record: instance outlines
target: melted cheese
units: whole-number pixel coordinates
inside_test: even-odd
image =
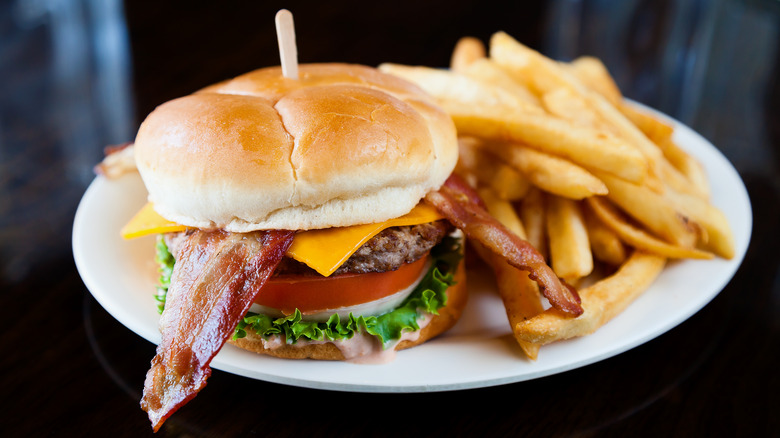
[[[442,219],[437,210],[425,204],[419,204],[406,215],[380,223],[316,230],[301,231],[297,233],[287,255],[309,266],[323,276],[329,276],[340,266],[361,246],[384,229],[391,227],[416,225]],[[147,235],[179,231],[184,231],[187,227],[164,219],[155,212],[151,204],[147,204],[121,229],[121,234],[126,240]]]
[[[138,211],[134,217],[124,226],[120,232],[122,237],[126,239],[130,239],[140,237],[151,234],[156,234],[181,231],[185,230],[187,227],[165,219],[158,214],[153,208],[152,203],[148,203]]]

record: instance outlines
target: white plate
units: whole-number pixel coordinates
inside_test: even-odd
[[[419,347],[399,352],[395,361],[381,365],[361,365],[339,362],[285,360],[259,355],[226,345],[211,363],[214,368],[256,379],[311,388],[368,392],[413,392],[455,390],[504,384],[537,378],[581,367],[621,353],[666,332],[691,316],[717,295],[733,276],[746,253],[752,226],[752,212],[747,192],[736,170],[715,147],[687,127],[677,123],[675,137],[681,146],[700,159],[711,177],[714,204],[725,212],[736,236],[736,256],[731,260],[716,259],[707,261],[687,260],[670,264],[651,287],[622,313],[592,335],[544,346],[535,363],[525,358],[512,338],[503,306],[490,279],[478,273],[469,278],[470,302],[462,319],[447,333]],[[119,237],[119,229],[145,203],[146,191],[137,173],[114,180],[97,177],[83,196],[74,220],[73,249],[77,267],[87,287],[104,308],[124,325],[151,342],[159,343],[160,336],[157,330],[158,313],[153,295],[157,279],[152,236],[126,242]]]

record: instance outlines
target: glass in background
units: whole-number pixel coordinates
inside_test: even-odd
[[[53,248],[68,248],[73,214],[80,196],[94,176],[92,168],[102,158],[104,146],[131,141],[136,127],[134,119],[129,45],[121,0],[17,0],[0,2],[0,160],[0,274],[11,281],[23,278],[34,261],[52,259],[64,254],[53,254]]]

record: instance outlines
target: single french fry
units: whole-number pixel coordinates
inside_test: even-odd
[[[512,204],[508,201],[499,197],[492,188],[483,187],[477,190],[485,204],[489,213],[510,230],[525,240],[527,235],[520,219]]]
[[[517,208],[520,219],[524,226],[528,242],[543,256],[548,259],[548,252],[546,232],[545,201],[542,191],[532,187],[524,198],[519,204]]]
[[[709,199],[709,190],[700,184],[695,183],[674,166],[668,160],[664,159],[659,162],[658,169],[660,173],[660,177],[664,185],[678,192],[689,194],[701,198],[705,200]],[[659,193],[662,193],[666,190],[660,190]]]
[[[575,94],[571,89],[565,88],[558,88],[543,94],[541,99],[544,107],[548,112],[556,116],[583,126],[605,130],[609,130],[609,127],[598,117],[596,113],[589,108],[587,102],[580,96]]]
[[[670,138],[663,142],[659,143],[659,145],[669,163],[670,163],[684,175],[697,195],[705,199],[709,199],[711,192],[709,181],[705,170],[701,163],[692,156],[683,150]]]
[[[556,61],[546,57],[522,44],[504,32],[497,32],[491,36],[489,43],[489,57],[506,70],[517,80],[527,84],[536,95],[540,96],[549,91],[563,87],[571,87],[574,83],[562,73],[562,68],[558,66]]]
[[[472,137],[460,137],[459,142],[459,154],[458,169],[462,169],[476,178],[477,184],[490,187],[502,199],[512,201],[521,199],[531,187],[531,182],[515,168],[511,166],[483,146],[484,142],[480,139]]]
[[[618,266],[625,262],[628,256],[627,249],[616,233],[602,222],[594,213],[587,203],[583,203],[583,211],[587,232],[594,258],[612,266]]]
[[[711,252],[704,251],[693,248],[688,248],[674,245],[659,239],[649,234],[645,231],[633,225],[624,219],[615,208],[610,205],[607,200],[602,197],[592,197],[585,200],[599,219],[617,234],[619,238],[629,246],[665,257],[670,258],[710,259],[714,257]]]
[[[552,308],[528,320],[519,323],[514,331],[516,338],[542,345],[561,340],[584,336],[594,332],[621,312],[650,286],[661,272],[667,260],[663,257],[639,251],[635,251],[617,272],[579,291],[585,313],[576,318],[572,318]]]
[[[484,43],[476,37],[463,37],[458,40],[452,53],[450,64],[450,69],[456,72],[462,72],[470,65],[476,61],[486,57],[486,49]]]
[[[463,74],[481,82],[498,86],[507,92],[536,106],[540,105],[539,100],[525,84],[518,82],[513,78],[503,69],[488,58],[483,58],[474,61],[462,70]]]
[[[664,196],[644,186],[629,183],[607,174],[598,174],[609,190],[607,197],[629,215],[653,233],[666,241],[685,248],[694,248],[700,238],[701,229],[697,224],[674,207]]]
[[[582,56],[569,63],[570,70],[584,85],[603,96],[612,104],[617,106],[622,102],[623,98],[622,94],[614,79],[600,59],[589,56]]]
[[[542,109],[517,96],[507,92],[498,85],[482,82],[457,72],[421,66],[410,66],[388,63],[378,66],[380,71],[400,77],[416,84],[429,94],[449,113],[449,108],[457,108],[463,106],[475,108],[492,107],[500,111],[514,111],[543,113]]]
[[[583,199],[590,196],[607,194],[608,190],[603,182],[585,169],[568,160],[529,148],[519,144],[496,142],[485,142],[484,146],[492,152],[520,171],[530,183],[550,193],[571,199]]]
[[[705,249],[713,252],[717,255],[724,258],[729,259],[733,258],[735,254],[735,240],[728,220],[722,211],[700,197],[684,193],[676,192],[672,190],[666,190],[664,197],[670,201],[673,206],[702,227],[707,232],[707,240],[700,245]]]
[[[620,112],[627,118],[654,143],[659,144],[670,139],[673,135],[674,129],[672,125],[652,115],[648,112],[640,109],[635,105],[630,104],[625,101],[621,101],[616,105]]]
[[[573,281],[589,275],[593,269],[593,258],[582,212],[578,202],[573,200],[557,196],[548,196],[546,200],[546,224],[550,255],[550,264],[555,273],[560,277],[568,281]]]

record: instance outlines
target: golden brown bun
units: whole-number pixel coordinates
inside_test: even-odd
[[[189,226],[243,232],[260,229],[311,229],[379,222],[408,213],[428,191],[437,189],[451,173],[457,159],[456,133],[452,121],[419,87],[369,67],[341,64],[300,65],[300,81],[284,78],[279,67],[257,70],[161,105],[141,124],[135,143],[136,162],[157,212],[167,219]]]
[[[439,314],[434,316],[426,326],[421,329],[419,337],[415,341],[405,340],[395,345],[395,351],[413,347],[435,337],[449,329],[459,320],[468,298],[464,264],[462,260],[455,276],[457,284],[447,289],[448,298],[447,305],[439,310]],[[247,331],[247,336],[239,339],[229,339],[228,342],[241,348],[258,353],[288,359],[346,360],[338,346],[331,342],[315,343],[303,345],[290,345],[286,344],[274,349],[266,349],[260,336]]]

